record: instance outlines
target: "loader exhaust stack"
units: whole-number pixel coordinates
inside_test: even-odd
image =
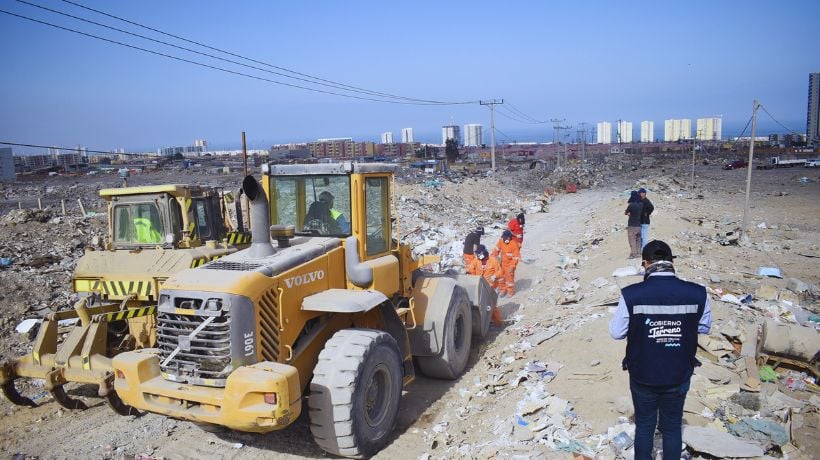
[[[273,255],[275,251],[271,243],[270,234],[270,220],[268,200],[262,191],[261,186],[253,176],[249,175],[243,180],[242,189],[249,200],[251,204],[251,223],[252,243],[249,249],[251,256],[255,258],[261,258]]]

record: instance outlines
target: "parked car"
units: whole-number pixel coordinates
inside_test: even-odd
[[[813,159],[811,160],[807,160],[805,164],[804,163],[804,167],[811,168],[815,168],[820,167],[820,159]]]
[[[743,160],[735,160],[733,161],[728,163],[723,166],[723,170],[728,170],[746,168],[748,165],[747,161]]]

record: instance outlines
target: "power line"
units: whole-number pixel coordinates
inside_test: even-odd
[[[508,102],[508,104],[512,110],[513,110],[525,118],[530,120],[531,123],[544,124],[548,122],[546,121],[541,121],[527,114],[520,110],[512,104]]]
[[[533,122],[527,120],[517,115],[513,112],[506,109],[502,106],[503,110],[498,113],[506,118],[520,123],[527,124],[533,124]]]
[[[180,36],[165,32],[161,30],[118,16],[68,0],[61,0],[64,2],[78,7],[87,10],[151,31],[211,50],[219,52],[251,62],[313,80],[327,84],[334,85],[340,89],[345,88],[350,91],[363,92],[378,96],[421,102],[425,100],[396,95],[389,93],[371,90],[307,74],[259,60],[247,57],[240,54],[222,49]],[[477,101],[451,102],[447,101],[428,101],[443,105],[472,104],[479,102]]]
[[[357,88],[331,82],[326,83],[307,78],[302,78],[244,63],[203,52],[146,36],[94,21],[40,5],[23,0],[16,0],[17,2],[57,14],[129,35],[192,53],[260,71],[308,83],[342,90],[387,98],[398,99],[429,104],[438,104],[443,105],[449,103],[445,101],[426,100],[393,95],[386,93]],[[268,65],[270,67],[276,67]]]
[[[456,102],[446,103],[427,103],[378,99],[334,92],[280,81],[236,71],[157,51],[148,49],[73,29],[11,12],[4,10],[0,10],[0,12],[12,16],[66,31],[133,49],[206,68],[257,80],[304,90],[354,99],[395,104],[408,105],[458,105],[473,104],[478,103],[475,101]]]
[[[767,111],[766,107],[761,104],[758,106],[776,123],[780,126],[788,131],[792,134],[795,134],[800,135],[800,133],[794,131],[784,125],[776,119]]]
[[[515,140],[497,128],[496,127],[496,131],[500,134],[508,141],[516,142],[515,141]]]
[[[42,145],[19,143],[0,141],[0,145],[7,145],[25,147],[39,148],[54,149],[70,151],[74,151],[75,152],[80,151],[84,153],[96,153],[110,155],[144,155],[141,153],[119,153],[108,151],[89,150],[89,149],[74,147],[71,148],[67,147],[62,147]]]

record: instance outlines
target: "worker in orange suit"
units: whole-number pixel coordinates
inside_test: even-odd
[[[521,245],[523,244],[524,229],[525,221],[525,217],[524,213],[519,213],[515,218],[511,219],[508,225],[508,229],[512,234],[514,239]]]
[[[503,284],[502,270],[496,257],[490,257],[489,253],[484,245],[479,245],[475,251],[475,257],[470,263],[467,268],[468,274],[482,276],[488,282],[491,287],[496,288]]]
[[[484,234],[484,229],[482,226],[478,226],[477,228],[468,234],[464,241],[463,256],[465,267],[469,267],[470,263],[475,259],[475,252],[480,243],[481,236]]]
[[[511,231],[505,229],[493,252],[492,256],[500,256],[501,260],[501,268],[503,273],[504,283],[500,288],[500,296],[506,295],[511,296],[515,294],[515,271],[520,259],[520,244],[514,239]]]

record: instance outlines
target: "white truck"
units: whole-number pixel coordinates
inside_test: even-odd
[[[756,168],[759,169],[768,169],[801,166],[805,165],[807,161],[806,159],[798,159],[791,157],[786,157],[777,156],[770,158],[768,162],[761,165]]]

